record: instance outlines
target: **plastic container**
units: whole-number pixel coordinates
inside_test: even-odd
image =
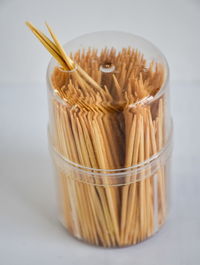
[[[47,74],[49,109],[49,144],[54,164],[58,190],[59,214],[61,222],[74,237],[95,245],[107,247],[119,247],[136,244],[148,238],[160,229],[166,220],[168,209],[168,184],[170,172],[170,162],[172,146],[172,124],[169,109],[169,88],[168,84],[169,76],[167,63],[164,57],[156,47],[142,38],[124,32],[98,32],[82,36],[68,43],[64,46],[67,53],[71,55],[77,64],[73,71],[64,71],[58,67],[54,59],[50,61]],[[133,84],[134,92],[131,86],[128,76],[124,60],[129,63],[129,56],[134,59],[135,64],[144,67],[131,73],[135,78],[138,70],[138,81]],[[79,66],[88,72],[94,83],[82,71]],[[132,47],[139,50],[144,56],[140,56],[138,51],[133,51]],[[77,52],[79,49],[86,49],[84,54]],[[119,82],[115,82],[113,74],[117,77]],[[99,89],[98,84],[103,87],[103,91]],[[104,49],[100,57],[99,52]],[[120,51],[121,55],[117,56]]]

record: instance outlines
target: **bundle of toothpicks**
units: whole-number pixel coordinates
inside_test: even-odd
[[[81,49],[72,54],[67,55],[51,28],[47,25],[48,30],[51,36],[52,40],[27,21],[27,25],[39,40],[58,62],[51,74],[50,80],[52,93],[50,105],[52,117],[50,123],[51,144],[58,155],[74,164],[74,168],[78,165],[101,172],[98,176],[88,180],[87,171],[80,176],[77,170],[67,169],[55,158],[60,190],[60,199],[65,225],[70,233],[77,237],[90,243],[107,247],[120,246],[135,244],[151,236],[164,222],[166,214],[166,186],[165,167],[157,164],[157,169],[154,173],[149,165],[146,170],[141,171],[139,175],[124,174],[123,182],[112,171],[123,169],[125,173],[133,166],[141,164],[160,152],[165,143],[165,105],[163,96],[153,100],[161,88],[165,77],[164,66],[155,62],[147,63],[142,53],[132,47],[126,47],[117,51],[115,47],[99,50],[95,48]],[[103,173],[110,171],[112,176]]]

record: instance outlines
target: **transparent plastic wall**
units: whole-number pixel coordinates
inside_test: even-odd
[[[169,107],[168,67],[165,58],[155,46],[140,37],[121,32],[99,32],[82,36],[66,44],[65,50],[77,64],[73,71],[63,71],[52,58],[49,65],[47,75],[49,107],[49,143],[55,169],[57,184],[60,219],[69,232],[74,236],[89,243],[106,247],[118,247],[135,244],[146,239],[159,230],[166,220],[168,208],[168,184],[170,172],[170,161],[172,146],[172,125]],[[138,74],[139,76],[137,82],[131,80]],[[150,96],[147,91],[153,91]],[[134,67],[134,72],[129,71]]]

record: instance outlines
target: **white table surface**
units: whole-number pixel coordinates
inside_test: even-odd
[[[107,249],[92,247],[76,240],[69,236],[57,220],[55,205],[55,193],[51,162],[48,151],[46,130],[48,118],[47,108],[46,91],[45,85],[26,85],[21,86],[11,85],[0,86],[1,91],[0,104],[1,108],[0,115],[0,222],[0,265],[33,265],[37,264],[60,265],[64,264],[75,265],[121,264],[128,265],[200,265],[200,259],[200,139],[200,120],[199,116],[200,104],[200,82],[171,82],[171,106],[175,127],[173,163],[171,187],[172,200],[171,213],[168,222],[160,232],[150,239],[136,246],[119,249]]]

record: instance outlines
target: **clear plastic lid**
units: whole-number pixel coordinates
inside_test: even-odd
[[[168,66],[164,56],[155,46],[143,38],[123,32],[107,31],[88,34],[71,41],[64,46],[67,54],[71,57],[73,68],[69,71],[63,70],[52,58],[48,68],[47,77],[49,88],[50,126],[50,132],[54,149],[65,158],[72,162],[89,168],[111,170],[131,167],[144,162],[162,150],[168,140],[170,132],[170,116],[168,106]]]

